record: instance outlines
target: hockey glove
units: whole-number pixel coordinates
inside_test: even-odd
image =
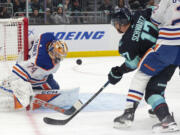
[[[108,79],[110,83],[114,85],[121,80],[123,74],[121,73],[119,68],[121,67],[115,66],[117,67],[113,67],[108,75]]]

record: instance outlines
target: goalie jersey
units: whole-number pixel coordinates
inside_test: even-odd
[[[158,35],[158,28],[149,21],[150,19],[152,9],[148,9],[147,10],[139,11],[134,12],[134,13],[132,16],[131,24],[128,29],[124,34],[122,37],[122,38],[119,43],[119,53],[126,59],[125,62],[126,66],[132,69],[136,69],[139,61],[148,49],[152,47],[152,46],[156,44],[156,42]]]
[[[48,54],[47,47],[54,39],[55,41],[54,33],[42,33],[39,38],[33,45],[32,52],[32,56],[29,60],[20,62],[15,64],[13,67],[12,72],[18,76],[25,81],[27,81],[31,83],[33,87],[34,86],[39,85],[44,83],[49,75],[55,73],[57,70],[59,66],[59,62],[58,64],[54,64]]]
[[[180,16],[179,18],[180,12],[180,0],[161,0],[160,4],[157,7],[153,12],[151,17],[151,21],[155,24],[159,26],[159,35],[157,43],[160,44],[158,43],[165,45],[180,45]]]

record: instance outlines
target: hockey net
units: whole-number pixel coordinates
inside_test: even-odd
[[[0,19],[0,70],[1,74],[5,72],[9,69],[6,68],[11,68],[12,63],[18,60],[19,61],[23,61],[28,59],[28,19],[26,18],[10,18],[8,19]],[[3,78],[0,78],[0,79],[1,80]],[[0,76],[1,77],[2,75],[0,75]]]
[[[13,60],[17,60],[18,57],[21,56],[21,60],[26,60],[28,57],[28,19],[26,18],[19,18],[17,19],[0,19],[0,60],[6,61]]]

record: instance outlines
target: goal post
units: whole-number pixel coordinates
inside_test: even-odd
[[[19,60],[23,60],[23,61],[28,59],[28,19],[26,18],[10,18],[8,19],[0,19],[0,61],[14,61],[18,59]]]

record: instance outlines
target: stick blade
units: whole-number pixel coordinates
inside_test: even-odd
[[[79,100],[70,108],[65,110],[64,113],[66,115],[71,115],[81,108],[83,106],[83,102],[82,104],[81,100]]]
[[[68,119],[62,120],[58,120],[46,117],[44,117],[43,120],[46,124],[55,125],[65,125],[68,121]]]
[[[71,107],[71,108],[64,111],[64,114],[67,115],[72,115],[76,110],[76,108],[75,107]]]

